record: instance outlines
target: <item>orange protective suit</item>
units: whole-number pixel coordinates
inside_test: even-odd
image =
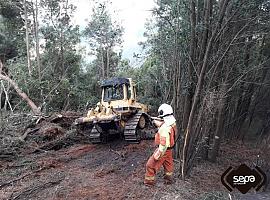
[[[158,146],[158,147],[153,154],[149,159],[146,165],[146,171],[144,183],[148,185],[153,185],[155,182],[155,176],[157,172],[161,167],[162,165],[164,168],[164,173],[165,171],[164,178],[167,180],[171,182],[172,178],[173,170],[173,159],[171,146],[172,147],[174,146],[175,138],[175,123],[171,126],[167,126],[166,124],[163,124],[159,129],[158,133],[156,133],[155,138],[155,144],[160,146]]]

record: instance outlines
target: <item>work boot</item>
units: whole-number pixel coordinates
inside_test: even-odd
[[[173,180],[172,175],[164,175],[164,183],[167,184],[172,184],[173,182]]]
[[[155,181],[151,180],[144,180],[144,185],[149,186],[154,186],[155,185]]]

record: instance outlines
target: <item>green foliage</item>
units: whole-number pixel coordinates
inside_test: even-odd
[[[114,21],[109,10],[110,2],[106,1],[96,2],[89,23],[81,35],[78,27],[71,22],[76,7],[66,0],[42,0],[38,6],[40,11],[39,16],[40,21],[38,31],[41,43],[41,76],[39,80],[36,56],[32,55],[31,62],[33,69],[32,77],[27,72],[24,39],[25,35],[22,4],[18,1],[0,1],[0,55],[10,60],[6,65],[12,73],[12,77],[31,98],[45,110],[80,109],[85,109],[97,103],[100,98],[99,80],[111,77],[132,77],[137,84],[138,101],[151,105],[154,111],[163,102],[171,103],[175,95],[175,80],[180,81],[179,94],[187,94],[187,89],[191,84],[196,85],[197,76],[193,71],[191,80],[188,77],[188,66],[190,62],[190,35],[191,31],[189,1],[165,0],[158,0],[156,6],[153,10],[153,20],[147,24],[147,30],[145,34],[147,41],[141,45],[146,49],[147,57],[141,67],[132,67],[128,60],[121,59],[121,48],[123,29],[119,23]],[[253,34],[257,28],[263,33],[269,31],[269,21],[266,14],[269,10],[269,1],[253,1],[241,6],[238,1],[233,1],[230,8],[232,12],[242,9],[230,24],[231,30],[225,29],[227,39],[217,38],[219,46],[213,45],[209,62],[209,68],[215,64],[226,48],[234,34],[241,28],[240,23],[242,18],[247,18],[257,13],[261,14],[258,20],[254,20],[247,29],[246,34]],[[232,45],[226,56],[226,62],[233,63],[232,68],[236,73],[232,75],[232,81],[250,69],[244,65],[246,44],[243,35],[236,41],[239,45]],[[258,35],[251,39],[249,66],[257,65],[262,59],[266,59],[269,54],[269,36]],[[204,8],[203,0],[196,4],[198,19],[195,29],[196,34],[196,54],[193,63],[196,70],[200,67],[203,57],[198,56],[203,50],[201,44],[203,34],[206,28],[203,18]],[[90,64],[83,63],[81,53],[78,47],[82,35],[86,38],[95,58]],[[28,1],[27,5],[29,10],[30,44],[32,52],[35,47],[32,10],[34,6]],[[212,24],[214,27],[218,14],[218,2],[213,2],[213,20]],[[207,71],[208,75],[204,78],[208,81],[211,77],[212,71]],[[20,102],[20,98],[13,98],[16,104]],[[212,83],[218,85],[219,79],[215,79]],[[181,76],[174,71],[179,67]],[[220,72],[221,74],[227,69],[223,68]],[[23,103],[18,104],[23,107]]]
[[[44,9],[50,11],[45,14],[43,21],[46,24],[40,28],[40,30],[45,41],[44,51],[42,55],[42,77],[40,85],[39,83],[40,91],[40,98],[39,102],[41,102],[49,109],[55,110],[70,109],[75,109],[79,107],[77,101],[78,97],[77,86],[77,76],[79,76],[80,68],[81,56],[80,56],[76,46],[80,41],[79,27],[72,24],[71,19],[72,15],[75,10],[74,6],[66,1],[59,1],[51,0],[49,1],[42,1],[41,4]]]
[[[160,102],[161,100],[162,95],[160,93],[160,89],[157,83],[160,80],[155,72],[159,71],[159,65],[155,65],[157,60],[150,58],[144,63],[145,64],[141,67],[138,78],[139,79],[138,84],[138,90],[141,97],[142,95],[142,101],[146,103],[147,102],[156,108]]]
[[[41,73],[39,79],[39,71],[37,67],[37,60],[31,59],[31,63],[33,68],[32,76],[29,76],[25,56],[19,58],[18,56],[6,63],[6,67],[8,67],[12,77],[22,90],[27,93],[30,97],[37,105],[42,107],[42,112],[61,110],[73,109],[75,110],[86,104],[86,97],[82,95],[82,91],[79,89],[85,90],[84,82],[86,78],[81,69],[81,55],[77,48],[80,41],[80,36],[79,27],[72,24],[71,20],[75,7],[66,0],[51,0],[47,1],[41,1],[39,9],[43,9],[43,21],[39,30],[41,34],[39,36],[44,42],[41,53]],[[18,104],[18,108],[22,109],[26,106],[17,95],[13,96],[12,100],[14,105]],[[0,41],[4,41],[0,45],[6,44],[11,41],[4,37],[0,37]],[[17,16],[11,16],[12,12],[7,20],[16,21]],[[30,41],[32,46],[34,47],[34,41]],[[21,13],[18,14],[21,20]],[[14,37],[15,34],[9,34]],[[14,94],[13,90],[10,94]],[[12,44],[8,47],[11,48]],[[29,9],[33,9],[31,6]]]
[[[112,20],[111,16],[108,9],[110,4],[108,1],[103,1],[102,3],[96,2],[93,9],[93,13],[89,22],[83,33],[87,40],[92,51],[92,54],[96,56],[94,63],[98,73],[102,79],[107,78],[112,76],[116,69],[121,58],[121,53],[117,54],[115,51],[115,47],[120,47],[122,40],[123,29],[117,22]]]
[[[92,9],[93,13],[91,17],[91,20],[84,31],[84,35],[88,38],[89,44],[93,49],[104,48],[111,48],[122,43],[122,41],[121,37],[123,33],[123,29],[116,21],[112,21],[111,16],[109,13],[108,9],[109,3],[105,1],[101,3],[97,2],[96,3],[95,7]]]
[[[0,4],[0,59],[3,61],[13,58],[17,56],[24,56],[25,52],[24,33],[25,33],[23,27],[24,24],[23,19],[21,15],[20,8],[21,10],[22,5],[19,1],[11,0],[9,1],[1,1]]]
[[[138,76],[139,68],[135,68],[131,66],[130,67],[130,63],[129,60],[123,59],[125,60],[121,60],[118,65],[115,72],[114,72],[113,76],[116,77],[125,77],[134,79],[134,80],[138,78]]]
[[[81,72],[79,78],[78,82],[81,83],[78,85],[78,89],[80,93],[80,97],[83,102],[83,103],[79,106],[85,110],[96,105],[96,103],[100,101],[101,96],[101,92],[99,84],[99,78],[95,72],[93,65],[87,65],[87,71],[85,72]]]

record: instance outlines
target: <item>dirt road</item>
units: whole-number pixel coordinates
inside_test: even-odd
[[[149,187],[143,186],[144,168],[145,164],[155,147],[153,146],[152,141],[144,141],[139,144],[126,145],[124,142],[116,141],[105,145],[94,145],[90,144],[78,145],[56,151],[51,151],[28,155],[11,162],[0,162],[1,166],[0,199],[62,199],[146,199],[215,199],[210,196],[216,196],[220,195],[220,199],[229,194],[220,183],[220,176],[227,166],[230,161],[226,160],[219,161],[217,164],[207,163],[200,163],[194,169],[190,179],[184,182],[177,178],[179,171],[179,162],[175,162],[176,167],[175,182],[172,186],[164,185],[162,177],[162,171],[158,174],[156,187]],[[245,199],[243,195],[240,199]]]

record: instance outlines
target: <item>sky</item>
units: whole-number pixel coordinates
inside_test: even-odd
[[[112,17],[118,21],[122,25],[124,29],[123,40],[123,58],[127,58],[131,60],[131,64],[136,61],[133,57],[133,53],[140,53],[141,49],[138,43],[147,39],[142,36],[145,30],[144,26],[147,20],[147,19],[151,17],[151,10],[155,5],[154,0],[111,0],[112,4],[112,8],[111,11],[115,11],[115,13],[112,13]],[[92,8],[94,4],[94,0],[72,0],[71,2],[78,8],[74,14],[74,22],[82,28],[87,25],[87,17],[89,20],[92,13]]]

